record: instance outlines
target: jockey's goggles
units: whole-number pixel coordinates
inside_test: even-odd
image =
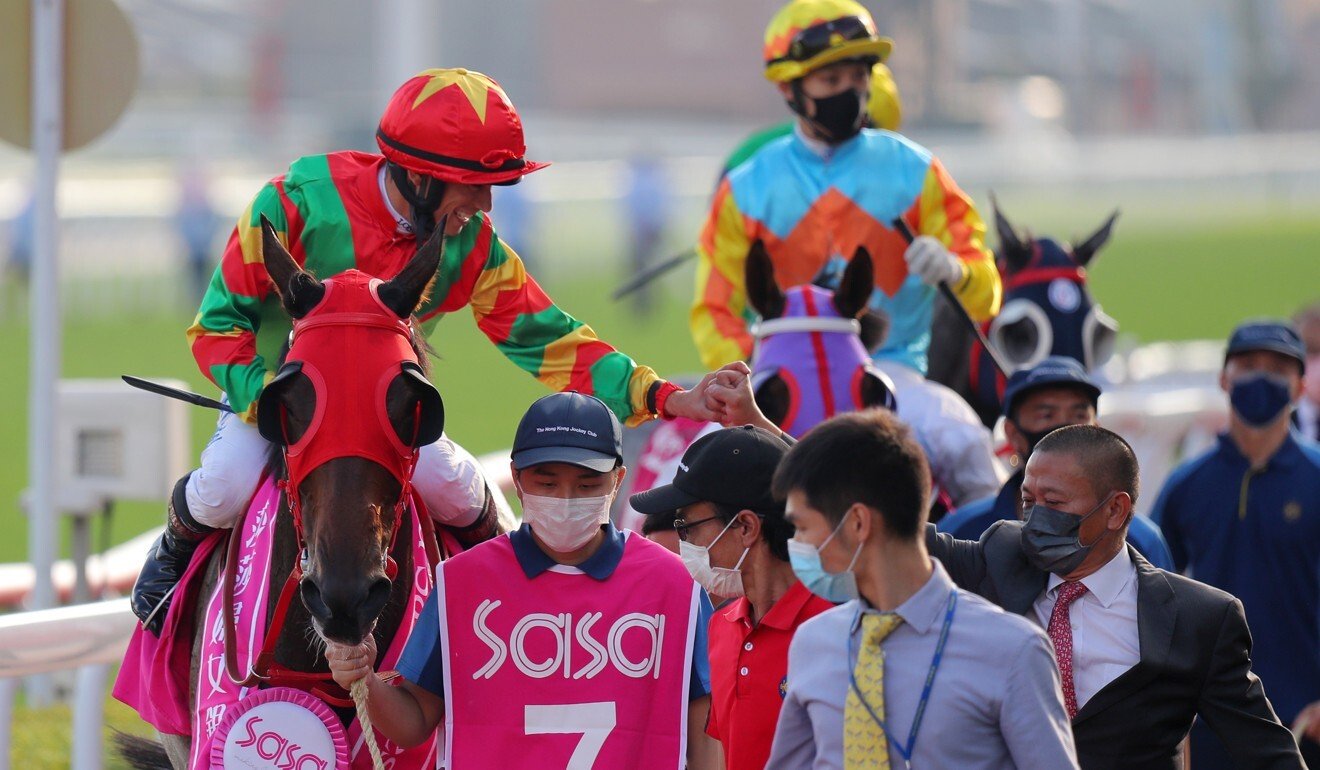
[[[766,76],[773,80],[788,80],[803,76],[815,69],[844,59],[861,59],[873,64],[884,60],[892,48],[892,41],[878,36],[871,25],[859,16],[845,16],[803,29],[794,36],[785,55],[766,62]]]

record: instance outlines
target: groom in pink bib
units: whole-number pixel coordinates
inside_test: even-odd
[[[447,766],[450,770],[544,768],[584,769],[626,767],[648,769],[716,768],[722,763],[718,745],[704,735],[710,690],[706,632],[712,605],[673,553],[609,522],[609,510],[623,479],[621,424],[605,404],[591,396],[561,392],[536,401],[521,421],[513,445],[512,469],[523,511],[523,527],[443,562],[431,594],[400,661],[398,680],[388,684],[372,671],[375,649],[332,645],[326,653],[337,680],[345,687],[367,675],[370,718],[381,732],[404,747],[427,739],[444,719]]]

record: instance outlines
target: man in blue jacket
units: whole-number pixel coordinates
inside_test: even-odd
[[[1170,475],[1151,514],[1161,525],[1178,570],[1240,598],[1255,642],[1251,658],[1284,724],[1293,723],[1302,708],[1320,694],[1320,584],[1320,447],[1300,439],[1290,426],[1291,409],[1300,398],[1306,363],[1305,349],[1295,328],[1282,321],[1250,321],[1237,327],[1230,338],[1219,383],[1231,402],[1228,431],[1220,436],[1216,446],[1183,464]],[[1195,770],[1229,767],[1223,749],[1207,731],[1200,727],[1192,731],[1192,760]],[[1320,746],[1310,740],[1303,742],[1303,755],[1312,767],[1320,767]]]
[[[960,539],[977,540],[995,521],[1022,519],[1021,488],[1026,461],[1038,442],[1051,431],[1069,425],[1096,425],[1098,400],[1102,390],[1077,361],[1068,357],[1050,356],[1033,367],[1016,371],[1007,382],[1003,399],[1004,429],[1006,437],[1020,461],[1017,472],[1004,484],[997,496],[984,498],[964,505],[942,519],[936,527]],[[1155,567],[1173,570],[1173,560],[1159,528],[1148,519],[1139,515],[1132,518],[1126,539]]]

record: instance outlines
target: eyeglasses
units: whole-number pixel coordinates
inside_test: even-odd
[[[692,522],[688,522],[682,518],[675,518],[673,527],[680,540],[686,542],[688,539],[688,533],[691,528],[707,522],[719,519],[719,516],[712,516]]]
[[[788,61],[802,62],[807,61],[834,47],[840,41],[852,41],[876,37],[873,31],[859,16],[848,16],[809,27],[797,33],[790,44],[786,55],[771,62]]]

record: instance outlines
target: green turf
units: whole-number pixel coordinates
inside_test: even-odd
[[[57,705],[46,709],[29,709],[21,706],[15,709],[10,757],[12,767],[34,770],[57,770],[69,767],[69,759],[72,749],[71,711],[68,705]],[[127,770],[128,766],[111,748],[111,729],[152,739],[156,737],[154,730],[142,721],[132,709],[108,697],[104,713],[105,728],[103,745],[104,767],[108,770]]]

